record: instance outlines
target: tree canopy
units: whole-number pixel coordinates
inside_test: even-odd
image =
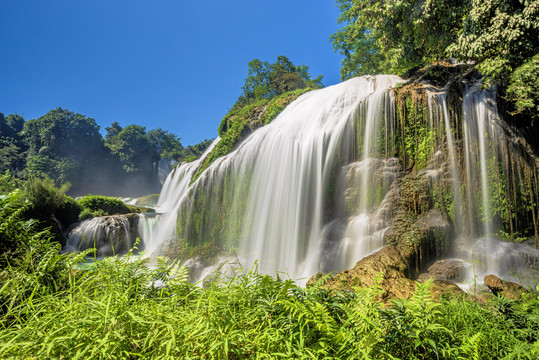
[[[278,56],[275,63],[269,63],[258,59],[254,59],[248,63],[248,74],[242,88],[242,92],[233,108],[235,108],[243,106],[257,100],[273,98],[286,92],[309,87],[315,88],[323,86],[322,81],[322,74],[312,80],[308,71],[309,67],[305,65],[295,66],[285,55]]]
[[[414,70],[436,61],[451,57],[461,61],[475,62],[477,68],[485,77],[485,85],[496,83],[502,86],[502,92],[515,103],[516,112],[529,111],[532,117],[538,117],[539,96],[536,89],[539,79],[536,56],[539,52],[539,0],[376,0],[336,0],[341,12],[338,21],[344,26],[330,37],[335,50],[344,55],[341,71],[342,79],[368,74],[391,73],[405,76]]]
[[[149,130],[137,125],[129,125],[124,128],[116,121],[106,128],[105,140],[99,132],[100,128],[94,119],[62,108],[57,108],[38,118],[26,121],[19,115],[13,114],[6,116],[0,112],[0,172],[9,174],[22,179],[35,176],[42,178],[49,177],[55,180],[57,184],[71,182],[73,193],[98,192],[104,189],[108,192],[130,187],[121,184],[125,181],[131,181],[130,186],[140,186],[141,191],[158,191],[152,186],[153,163],[162,158],[174,159],[178,161],[199,156],[212,140],[205,140],[201,143],[189,147],[185,149],[176,135],[160,128]]]

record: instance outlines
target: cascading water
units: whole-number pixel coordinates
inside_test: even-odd
[[[134,214],[128,215],[121,215],[97,217],[77,223],[74,227],[68,230],[67,235],[67,241],[64,251],[74,251],[83,250],[89,248],[95,248],[98,256],[110,256],[125,253],[132,248],[136,240],[137,232],[138,215]]]
[[[144,242],[145,251],[150,254],[154,253],[165,241],[175,238],[175,232],[177,217],[177,210],[188,188],[191,178],[201,162],[221,139],[217,137],[200,158],[192,162],[182,164],[173,169],[166,179],[159,197],[158,203],[154,213],[148,214],[143,214],[139,222],[139,232]]]
[[[308,277],[319,271],[334,271],[352,267],[360,259],[383,245],[386,230],[393,225],[401,195],[400,180],[413,168],[419,178],[427,176],[434,192],[452,221],[456,235],[465,250],[457,248],[457,255],[472,258],[467,252],[483,253],[488,246],[474,245],[478,239],[497,249],[496,242],[481,240],[499,230],[500,219],[505,216],[511,226],[516,222],[511,214],[515,206],[502,211],[499,198],[504,186],[525,193],[529,187],[531,203],[534,203],[532,188],[537,184],[528,161],[522,160],[509,149],[508,137],[500,125],[493,94],[474,86],[464,95],[461,123],[449,114],[447,89],[426,88],[427,108],[426,129],[410,130],[397,121],[393,87],[402,80],[394,75],[355,78],[341,84],[307,93],[288,106],[273,122],[254,132],[230,153],[217,159],[194,181],[193,177],[205,156],[211,152],[218,140],[209,148],[200,160],[178,166],[167,178],[160,196],[156,217],[142,216],[139,229],[148,252],[153,252],[170,242],[180,243],[182,247],[194,247],[209,243],[226,250],[232,250],[246,268],[256,260],[261,272],[272,274],[282,271],[297,279]],[[204,273],[202,264],[197,262],[198,273]],[[529,185],[523,186],[522,178],[529,179]],[[449,223],[441,218],[441,228]],[[500,259],[498,250],[490,252]],[[447,245],[437,246],[443,252]],[[411,138],[416,144],[406,143]]]
[[[348,231],[348,242],[359,242],[381,228],[365,224],[363,231],[354,219],[368,216],[382,199],[374,199],[370,194],[370,187],[376,174],[383,172],[386,154],[393,146],[379,142],[393,126],[390,88],[402,79],[395,76],[378,76],[353,79],[341,84],[305,94],[285,109],[272,123],[253,133],[235,151],[217,160],[190,186],[191,177],[199,164],[180,167],[167,179],[160,200],[163,213],[147,247],[148,251],[174,236],[195,246],[209,240],[221,246],[238,250],[238,255],[250,263],[259,260],[259,269],[268,274],[283,271],[296,278],[309,276],[323,268],[321,235],[327,211],[328,193],[338,180],[339,169],[355,160],[360,160],[365,165],[358,177],[362,188],[352,221],[355,231]],[[349,266],[382,244],[379,240],[374,247],[362,250],[363,246],[351,244],[355,256],[337,255],[349,258],[343,266]],[[357,148],[361,148],[362,159],[357,159]],[[347,247],[341,247],[341,252],[345,252]],[[365,130],[369,136],[362,136]]]
[[[486,274],[493,274],[512,281],[523,281],[537,276],[532,267],[537,267],[539,251],[529,246],[505,242],[493,236],[500,228],[500,218],[504,215],[500,209],[504,190],[500,183],[512,183],[512,188],[516,187],[521,179],[510,178],[508,174],[512,171],[519,173],[523,170],[508,162],[508,145],[511,135],[516,138],[515,134],[508,134],[497,112],[494,92],[480,89],[481,84],[477,83],[464,94],[462,106],[462,149],[464,161],[460,169],[458,165],[453,135],[454,130],[449,119],[446,90],[438,91],[427,89],[430,116],[436,118],[436,112],[441,111],[444,120],[453,196],[455,229],[457,238],[454,242],[453,253],[467,264],[468,270],[459,285],[468,289],[474,283],[481,280]],[[462,196],[462,183],[466,191],[466,202]],[[516,151],[512,156],[517,158],[522,155]],[[522,161],[512,160],[521,165]]]

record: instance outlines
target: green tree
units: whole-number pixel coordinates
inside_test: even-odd
[[[478,70],[487,77],[484,82],[488,85],[495,83],[501,86],[501,94],[507,86],[506,96],[514,103],[516,113],[524,112],[534,118],[539,117],[539,92],[538,88],[539,78],[539,0],[526,1],[502,0],[472,0],[471,10],[465,20],[457,41],[447,49],[450,53],[460,59],[475,61]]]
[[[153,152],[156,157],[153,161],[161,159],[159,158],[173,159],[177,160],[182,156],[183,152],[183,146],[180,141],[180,138],[166,130],[163,130],[162,128],[159,128],[148,131],[147,135],[153,148]]]
[[[27,171],[31,174],[42,176],[46,175],[60,182],[68,182],[79,183],[94,178],[103,162],[103,157],[107,156],[102,138],[99,132],[99,128],[94,119],[85,116],[65,109],[58,108],[37,119],[28,121],[24,124],[21,134],[28,149],[26,164]]]
[[[119,157],[126,173],[131,174],[136,174],[145,173],[150,174],[152,171],[153,162],[156,158],[155,148],[147,135],[145,127],[137,125],[129,125],[122,130],[118,135],[112,137],[106,142],[106,146],[110,148],[111,152]]]
[[[305,65],[296,66],[285,56],[282,55],[277,58],[276,62],[271,64],[265,61],[255,59],[248,63],[248,74],[242,89],[242,93],[233,108],[241,107],[256,100],[273,98],[286,92],[309,87],[315,88],[322,87],[322,74],[312,80],[309,73],[309,67]]]
[[[537,54],[539,47],[539,1],[489,0],[472,0],[471,10],[465,20],[457,41],[449,47],[450,53],[460,59],[476,61],[478,69],[491,80],[499,81]]]
[[[110,126],[105,128],[105,129],[107,132],[105,136],[105,140],[109,140],[113,137],[119,134],[122,130],[123,129],[118,122],[113,122]]]
[[[384,0],[373,1],[361,0],[336,0],[341,12],[337,21],[345,26],[330,37],[335,50],[344,55],[341,71],[341,79],[345,79],[360,75],[383,73],[406,74],[412,70],[444,57],[446,48],[455,40],[463,18],[468,10],[468,0],[402,0],[398,1]]]

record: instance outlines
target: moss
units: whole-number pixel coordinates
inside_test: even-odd
[[[96,216],[108,215],[121,214],[127,214],[133,211],[124,203],[120,200],[116,198],[98,195],[88,195],[78,200],[78,204],[82,207],[82,211],[87,217],[88,211]],[[86,212],[83,210],[88,210]]]
[[[146,196],[138,198],[136,202],[136,205],[139,206],[144,206],[148,207],[149,206],[153,206],[157,205],[159,198],[160,194],[151,194]]]
[[[253,131],[258,128],[268,124],[275,119],[286,106],[303,94],[314,89],[306,88],[288,92],[271,99],[263,99],[238,109],[231,110],[223,119],[220,124],[218,129],[218,133],[221,139],[211,152],[204,160],[191,180],[191,184],[217,159],[228,154],[248,135]]]
[[[168,257],[172,259],[177,259],[183,262],[187,260],[192,258],[196,258],[207,264],[214,263],[216,258],[223,253],[222,249],[213,243],[209,242],[205,243],[201,245],[191,246],[186,246],[180,242],[171,242],[166,244],[163,250],[163,254]]]

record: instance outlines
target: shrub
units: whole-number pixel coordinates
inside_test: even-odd
[[[84,209],[82,210],[88,209],[95,214],[100,210],[102,215],[125,214],[132,212],[127,205],[120,200],[112,197],[103,196],[99,195],[88,195],[78,200],[79,205]]]
[[[69,196],[65,196],[64,201],[55,212],[55,217],[66,227],[78,221],[79,221],[79,215],[81,214],[82,208],[80,204],[76,200]]]

